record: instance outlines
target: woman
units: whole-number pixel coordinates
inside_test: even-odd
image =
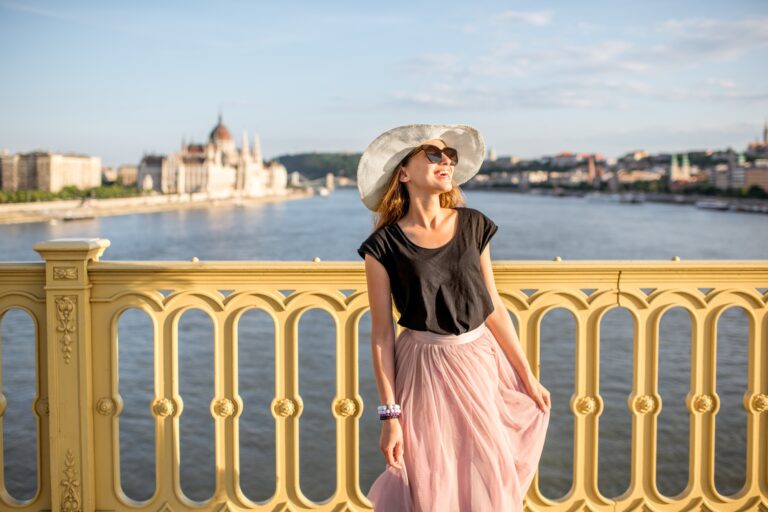
[[[372,323],[373,367],[381,401],[379,412],[382,423],[380,446],[388,466],[374,482],[367,496],[377,512],[522,511],[524,496],[536,470],[543,447],[550,414],[550,394],[535,377],[520,346],[513,324],[495,286],[488,243],[498,226],[480,211],[465,206],[459,186],[478,172],[485,152],[482,136],[474,128],[462,125],[411,125],[394,128],[377,137],[363,153],[358,169],[358,186],[363,203],[378,214],[375,230],[357,250],[364,259]],[[398,322],[404,328],[395,340],[392,318],[392,297],[400,315]]]

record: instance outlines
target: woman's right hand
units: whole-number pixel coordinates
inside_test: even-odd
[[[387,464],[398,468],[402,468],[403,444],[403,435],[399,419],[394,418],[382,420],[382,426],[380,440],[380,448],[386,459]]]

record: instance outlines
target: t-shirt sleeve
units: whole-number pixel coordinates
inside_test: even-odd
[[[479,250],[482,253],[488,243],[498,229],[498,226],[488,217],[481,212],[479,212],[478,238]]]
[[[386,246],[381,238],[377,236],[377,233],[374,233],[366,239],[360,246],[357,251],[361,258],[365,259],[365,254],[370,254],[383,265],[386,267],[387,250]]]

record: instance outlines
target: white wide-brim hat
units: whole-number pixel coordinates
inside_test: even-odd
[[[484,159],[485,149],[484,141],[478,130],[468,125],[415,124],[396,127],[381,134],[372,141],[361,156],[357,172],[357,184],[362,201],[368,209],[375,211],[383,195],[395,168],[408,153],[426,140],[442,139],[447,146],[455,148],[458,153],[458,162],[454,168],[453,179],[458,185],[466,182],[478,172]]]

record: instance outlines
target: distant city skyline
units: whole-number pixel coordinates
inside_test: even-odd
[[[670,153],[731,147],[740,151],[760,137],[768,114],[768,4],[762,1],[712,2],[542,2],[408,3],[400,1],[366,5],[350,2],[315,3],[183,2],[114,4],[110,3],[0,0],[0,53],[5,71],[0,86],[0,149],[23,153],[37,149],[100,156],[105,165],[137,164],[145,153],[165,154],[179,150],[182,141],[204,143],[220,112],[235,141],[259,134],[265,158],[304,152],[359,152],[379,133],[396,125],[421,122],[464,123],[478,127],[497,155],[528,159],[564,151],[602,153],[611,159],[635,150]]]

